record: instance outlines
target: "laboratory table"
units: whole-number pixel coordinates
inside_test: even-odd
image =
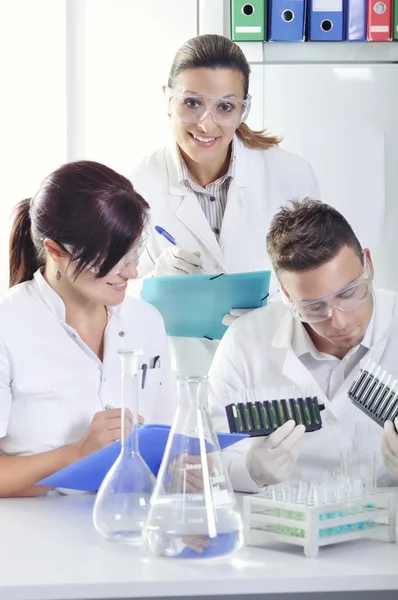
[[[187,561],[175,559],[153,558],[140,549],[121,545],[102,539],[93,528],[91,516],[93,500],[92,495],[52,496],[24,499],[0,499],[0,600],[71,600],[196,598],[219,599],[226,598],[260,600],[314,600],[320,598],[325,600],[378,599],[398,599],[398,544],[362,540],[323,548],[316,559],[305,558],[301,547],[275,545],[268,549],[246,547],[229,559],[209,561]]]

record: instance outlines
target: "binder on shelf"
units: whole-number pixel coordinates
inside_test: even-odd
[[[394,0],[393,13],[393,38],[394,40],[398,40],[398,0]]]
[[[343,0],[310,0],[308,19],[309,17],[308,37],[310,41],[343,41]]]
[[[304,41],[305,33],[306,0],[269,0],[269,12],[268,17],[269,29],[268,41],[298,42]]]
[[[249,2],[242,0],[231,0],[230,8],[231,20],[231,37],[233,41],[265,41],[266,37],[266,0],[250,0]]]
[[[345,39],[348,41],[366,41],[367,37],[367,0],[347,0],[346,7],[346,14]]]
[[[393,0],[368,0],[368,15],[367,36],[367,40],[376,42],[387,41],[392,41],[392,18]]]

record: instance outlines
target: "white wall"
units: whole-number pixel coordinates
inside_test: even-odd
[[[161,88],[167,81],[167,76],[174,54],[182,43],[197,33],[197,0],[175,0],[171,1],[149,0],[143,2],[127,0],[86,0],[85,32],[85,127],[83,132],[86,157],[104,162],[126,174],[130,174],[133,163],[163,144],[169,128]]]
[[[148,0],[144,3],[133,0],[3,0],[0,4],[0,65],[2,92],[0,99],[0,148],[2,189],[0,207],[0,294],[8,288],[8,242],[11,211],[20,199],[34,194],[41,180],[64,161],[85,158],[101,161],[126,174],[130,172],[134,162],[153,149],[162,145],[169,127],[160,86],[167,81],[167,75],[174,53],[185,40],[197,34],[197,0]]]
[[[322,200],[334,206],[344,214],[356,232],[363,246],[370,248],[373,254],[376,270],[376,286],[398,290],[398,270],[396,264],[396,227],[398,220],[398,204],[396,199],[398,187],[398,121],[396,117],[398,90],[398,64],[342,64],[268,65],[264,67],[264,96],[265,122],[274,130],[284,136],[282,147],[301,154],[310,160],[319,178]]]
[[[0,62],[1,84],[0,107],[0,158],[1,180],[0,213],[0,293],[8,288],[8,241],[11,213],[14,206],[21,199],[32,196],[44,176],[66,160],[66,93],[65,80],[66,70],[65,47],[65,8],[63,0],[7,0],[0,3]]]

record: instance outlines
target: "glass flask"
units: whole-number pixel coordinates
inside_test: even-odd
[[[239,549],[243,542],[243,527],[241,517],[227,472],[224,466],[218,439],[212,428],[207,408],[207,377],[192,377],[178,376],[177,380],[178,406],[156,482],[143,532],[146,546],[154,555],[176,558],[212,558],[225,556]]]
[[[98,491],[93,510],[93,519],[94,525],[98,532],[106,538],[131,544],[140,544],[142,540],[142,530],[155,482],[155,478],[140,454],[138,438],[139,424],[139,371],[142,355],[142,350],[119,350],[122,376],[122,425],[121,448],[120,454],[106,475]],[[131,433],[126,435],[129,425],[126,420],[132,417],[133,421]]]

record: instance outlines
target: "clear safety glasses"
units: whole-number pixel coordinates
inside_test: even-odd
[[[251,98],[249,94],[246,100],[240,100],[234,96],[222,97],[194,94],[175,94],[168,96],[169,114],[178,116],[183,122],[196,124],[201,122],[210,113],[215,123],[220,126],[231,126],[236,127],[247,119],[250,109]]]
[[[341,290],[316,299],[298,302],[292,302],[284,293],[282,289],[280,290],[283,301],[295,318],[305,323],[315,323],[325,321],[331,318],[335,309],[344,312],[349,312],[354,310],[366,301],[372,291],[372,279],[370,269],[365,257],[364,271],[362,275]]]
[[[146,246],[148,238],[148,234],[146,233],[141,236],[139,243],[134,244],[130,251],[124,255],[120,261],[106,274],[108,275],[119,275],[126,266],[132,262],[138,263],[141,256]],[[62,244],[63,248],[72,255],[72,259],[76,260],[77,258],[75,249],[72,245],[66,244]],[[94,265],[92,265],[87,267],[87,271],[88,270],[93,273],[99,273],[100,268]]]

